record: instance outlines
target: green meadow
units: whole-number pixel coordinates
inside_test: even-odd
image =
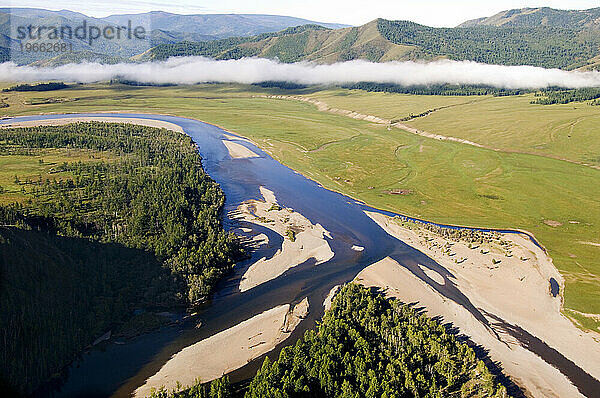
[[[599,166],[600,162],[600,106],[592,106],[588,102],[551,105],[535,105],[530,103],[537,98],[532,94],[500,97],[486,96],[421,96],[387,93],[370,93],[358,90],[335,89],[306,95],[309,97],[316,98],[334,107],[378,116],[388,119],[397,119],[429,110],[435,110],[428,115],[405,123],[409,125],[428,132],[470,140],[490,148],[499,149],[503,151],[528,153],[562,159]]]
[[[529,231],[545,246],[566,281],[565,313],[584,328],[598,329],[600,322],[587,315],[600,313],[600,170],[576,163],[600,165],[600,107],[581,103],[545,106],[530,104],[534,94],[512,97],[473,96],[467,97],[420,96],[398,94],[369,93],[352,90],[324,90],[310,89],[287,91],[238,85],[208,85],[165,87],[136,87],[116,85],[78,85],[69,89],[39,93],[2,93],[3,100],[10,106],[0,109],[0,115],[7,116],[55,112],[128,111],[171,114],[194,118],[216,124],[250,138],[281,162],[332,189],[360,199],[373,206],[444,223],[499,228],[517,228]],[[312,105],[298,101],[257,98],[260,94],[296,94],[320,99],[332,106],[391,118],[443,107],[427,116],[407,123],[421,129],[440,134],[468,139],[498,150],[485,149],[452,142],[429,139],[400,130],[319,111]],[[62,102],[28,105],[34,97],[37,103],[50,98]],[[407,189],[408,195],[389,195],[391,189]],[[13,169],[2,178],[10,182]]]

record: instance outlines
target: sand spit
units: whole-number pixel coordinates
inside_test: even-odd
[[[145,126],[149,127],[164,128],[181,133],[185,132],[181,127],[173,123],[158,120],[138,118],[131,118],[111,117],[97,116],[89,117],[85,117],[73,117],[57,119],[50,119],[26,121],[13,122],[9,124],[4,124],[0,125],[0,128],[32,127],[37,126],[57,126],[81,122],[90,122],[94,121],[98,122],[117,123],[125,123]]]
[[[330,291],[324,301],[323,304],[325,311],[327,311],[331,308],[332,302],[341,287],[341,285],[335,285]]]
[[[431,133],[417,129],[400,122],[395,122],[391,120],[372,115],[364,114],[349,110],[334,108],[330,107],[327,103],[316,99],[298,96],[276,95],[263,95],[256,97],[263,98],[293,100],[309,103],[315,105],[319,111],[328,112],[348,117],[359,120],[362,120],[374,123],[392,126],[417,135],[438,140],[451,141],[483,148],[483,145],[467,140],[460,138]]]
[[[231,157],[235,159],[259,157],[256,153],[244,146],[236,142],[224,140],[221,140],[226,147]]]
[[[403,223],[377,213],[366,213],[389,233],[433,259],[452,274],[451,282],[488,318],[500,340],[466,310],[452,301],[445,298],[393,260],[389,258],[367,268],[357,277],[364,285],[386,288],[388,293],[406,302],[419,302],[433,316],[441,315],[445,322],[451,322],[475,342],[490,350],[492,360],[499,361],[510,376],[534,396],[554,397],[581,396],[577,390],[564,375],[532,352],[524,348],[498,324],[496,317],[511,325],[519,327],[539,339],[593,377],[600,380],[600,335],[580,330],[561,313],[563,280],[545,252],[524,236],[512,234],[498,234],[500,241],[469,246],[466,242],[453,241],[411,223]],[[554,297],[550,294],[550,278],[554,278],[560,286],[560,294]],[[428,269],[426,274],[437,283],[446,283],[441,276]]]
[[[152,388],[159,389],[162,385],[168,390],[176,388],[178,381],[183,386],[193,385],[197,378],[204,382],[208,382],[243,366],[252,360],[270,351],[281,342],[285,340],[308,313],[308,299],[306,298],[291,310],[289,304],[281,305],[271,309],[242,322],[231,328],[216,334],[201,341],[185,348],[176,354],[154,375],[147,379],[145,384],[137,389],[134,393],[135,397],[148,397]]]
[[[248,201],[241,204],[236,211],[229,214],[230,218],[251,223],[259,224],[279,234],[285,238],[281,248],[271,259],[262,258],[252,264],[244,274],[240,283],[240,291],[245,291],[250,289],[279,276],[289,269],[314,258],[317,265],[330,260],[334,254],[328,242],[325,237],[331,238],[328,232],[319,224],[313,224],[299,213],[287,208],[283,208],[277,204],[275,194],[262,186],[260,189],[265,201]]]

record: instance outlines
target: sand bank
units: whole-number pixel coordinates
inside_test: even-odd
[[[252,360],[270,351],[287,338],[295,328],[308,313],[308,300],[306,298],[291,310],[289,304],[281,305],[264,312],[240,323],[233,327],[185,348],[176,354],[154,375],[147,379],[145,384],[137,389],[134,393],[135,397],[145,397],[149,395],[152,388],[159,389],[162,385],[168,390],[174,389],[179,381],[182,386],[192,385],[198,377],[202,382],[208,382],[243,366]]]
[[[112,123],[125,123],[160,128],[164,128],[181,133],[185,132],[182,128],[176,124],[159,120],[136,118],[106,117],[101,116],[96,116],[92,117],[73,117],[57,119],[50,119],[26,121],[12,122],[9,124],[0,125],[0,128],[30,127],[39,126],[56,126],[70,124],[80,122],[90,122],[94,121]]]
[[[237,211],[230,213],[229,217],[235,219],[258,224],[270,229],[284,237],[281,249],[270,259],[261,258],[249,267],[243,276],[239,287],[241,291],[245,291],[277,277],[289,269],[314,258],[317,265],[327,261],[333,257],[334,253],[325,237],[330,237],[329,233],[319,224],[313,224],[301,214],[290,209],[279,206],[273,193],[261,186],[260,191],[265,201],[248,201],[239,206]]]
[[[564,285],[563,279],[544,252],[526,237],[513,234],[498,234],[500,240],[469,247],[466,242],[453,241],[411,223],[403,223],[377,213],[367,213],[389,233],[433,259],[452,274],[451,282],[484,314],[489,313],[523,329],[541,340],[595,378],[600,378],[600,337],[597,333],[581,331],[561,313],[562,295],[554,297],[550,294],[550,277],[559,282],[561,293]],[[490,350],[490,356],[501,363],[511,377],[535,396],[580,396],[577,391],[563,374],[523,347],[499,327],[493,326],[501,341],[464,308],[445,298],[390,258],[364,269],[358,277],[366,285],[388,288],[388,293],[406,302],[419,302],[432,315],[442,315],[445,322],[451,322],[474,341]],[[437,283],[445,283],[442,276],[433,271],[421,266],[425,273]],[[488,316],[489,322],[493,325],[497,321]]]
[[[258,155],[251,150],[244,146],[236,142],[224,140],[221,140],[226,147],[231,157],[235,159],[244,158],[249,158],[258,157]]]

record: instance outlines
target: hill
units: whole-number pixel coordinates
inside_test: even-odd
[[[113,56],[94,52],[87,50],[71,53],[70,52],[62,53],[53,57],[38,60],[31,63],[32,66],[47,67],[52,67],[65,65],[71,63],[92,62],[96,62],[104,64],[112,64],[128,62],[128,59],[120,56]]]
[[[498,13],[490,17],[476,19],[467,21],[457,26],[467,28],[477,26],[512,27],[532,27],[547,26],[571,29],[596,29],[600,28],[600,7],[586,10],[559,10],[546,7],[528,8],[507,10]]]
[[[375,62],[418,59],[426,57],[416,46],[398,45],[387,40],[379,33],[377,21],[373,21],[363,26],[333,30],[314,25],[306,25],[294,28],[290,28],[274,34],[267,34],[246,38],[233,38],[200,43],[184,42],[171,45],[166,44],[155,47],[140,59],[145,60],[163,60],[172,56],[183,56],[190,55],[211,57],[217,59],[236,59],[244,57],[253,57],[276,58],[283,62],[295,62],[303,60],[327,63],[357,59],[365,59]]]
[[[312,24],[335,29],[346,27],[349,25],[318,22],[287,16],[256,14],[201,14],[185,15],[159,11],[154,11],[146,13],[114,15],[104,18],[105,21],[116,24],[126,24],[131,21],[135,24],[145,25],[149,23],[152,29],[157,29],[176,32],[200,34],[213,36],[215,38],[222,38],[238,36],[252,36],[264,33],[280,31],[289,27]]]
[[[550,68],[575,69],[595,69],[600,67],[600,8],[585,10],[557,10],[545,7],[504,11],[494,16],[465,22],[456,28],[434,28],[407,21],[394,21],[378,19],[358,27],[344,27],[338,24],[320,23],[297,18],[273,15],[219,14],[182,15],[158,11],[140,14],[113,15],[102,19],[88,18],[82,14],[65,11],[53,11],[34,9],[0,9],[1,57],[22,64],[36,63],[47,66],[62,65],[69,62],[98,61],[105,63],[162,60],[175,56],[203,56],[219,59],[238,59],[244,57],[264,57],[286,62],[309,61],[325,63],[362,59],[376,62],[439,59],[470,60],[484,63],[507,65],[529,65]],[[113,40],[99,39],[91,45],[83,40],[65,39],[70,51],[68,55],[21,52],[22,41],[16,39],[11,27],[33,25],[76,25],[85,20],[92,23],[114,26],[130,23],[146,27],[150,33],[147,40]]]
[[[593,58],[600,55],[600,36],[587,29],[583,30],[551,26],[525,27],[509,27],[477,26],[466,28],[434,28],[407,21],[392,21],[379,19],[362,26],[333,30],[313,25],[307,25],[275,33],[243,38],[233,38],[200,43],[186,42],[159,45],[136,59],[143,60],[162,60],[174,56],[205,56],[217,59],[236,59],[244,57],[261,57],[277,59],[283,62],[311,61],[322,63],[363,59],[375,62],[417,60],[430,60],[440,58],[459,60],[470,60],[484,63],[508,65],[528,65],[551,68],[572,69],[595,63]]]

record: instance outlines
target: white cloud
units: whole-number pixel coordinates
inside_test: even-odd
[[[448,83],[486,85],[504,88],[541,88],[552,86],[575,88],[600,86],[600,72],[568,71],[527,66],[510,66],[490,65],[467,61],[453,61],[445,60],[427,63],[406,62],[373,63],[361,60],[325,65],[321,65],[305,62],[286,64],[266,59],[253,58],[220,61],[199,57],[180,57],[161,62],[135,64],[131,63],[111,65],[93,63],[71,64],[52,68],[21,66],[11,63],[0,64],[0,81],[25,81],[60,80],[85,83],[110,80],[117,77],[145,83],[164,84],[190,84],[208,82],[239,83],[255,83],[265,81],[287,81],[302,84],[344,84],[365,81],[400,84],[405,86]]]

